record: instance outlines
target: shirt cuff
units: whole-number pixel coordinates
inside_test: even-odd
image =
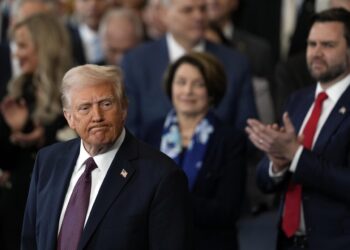
[[[272,168],[272,164],[273,165],[271,161],[270,160],[269,167],[269,176],[276,182],[282,181],[283,177],[288,170],[288,168],[286,168],[281,171],[277,172],[273,172]]]
[[[303,146],[299,146],[298,150],[296,152],[289,168],[289,170],[290,172],[294,173],[296,169],[298,163],[302,152],[304,148]]]

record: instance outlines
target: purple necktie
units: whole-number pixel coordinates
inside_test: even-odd
[[[91,173],[97,166],[92,157],[91,157],[86,160],[86,165],[84,173],[80,177],[77,182],[74,188],[67,206],[64,217],[62,223],[60,232],[58,237],[57,248],[59,250],[76,250],[78,246],[80,238],[82,234],[87,211],[89,203],[91,187]]]

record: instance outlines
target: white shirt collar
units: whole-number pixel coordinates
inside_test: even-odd
[[[92,63],[96,63],[102,61],[103,57],[103,54],[101,44],[101,40],[99,36],[98,32],[93,30],[85,24],[81,24],[78,26],[78,30],[81,37],[81,39],[87,62]]]
[[[227,22],[223,29],[223,33],[226,38],[228,39],[232,39],[234,34],[234,26],[232,22],[228,22],[228,24]]]
[[[350,74],[347,75],[347,76],[330,87],[325,91],[327,93],[329,101],[330,100],[332,100],[332,102],[336,103],[347,88],[350,84]],[[315,94],[315,98],[320,92],[324,91],[322,88],[320,83],[318,81]]]
[[[179,58],[185,54],[186,54],[186,50],[176,41],[174,37],[171,33],[167,33],[166,35],[166,39],[168,47],[168,50],[170,62],[174,62],[175,61]],[[193,51],[202,52],[206,51],[205,50],[205,44],[204,39],[197,44],[197,45],[192,48]]]
[[[109,168],[110,165],[123,142],[125,138],[126,133],[124,127],[120,135],[116,141],[108,151],[104,153],[96,155],[93,158],[96,164],[99,169],[105,168]],[[75,171],[79,171],[85,164],[86,160],[91,157],[84,147],[82,139],[81,142],[79,155],[78,157]]]

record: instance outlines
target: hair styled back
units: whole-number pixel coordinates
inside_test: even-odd
[[[126,111],[128,106],[128,102],[123,81],[123,77],[122,72],[120,68],[116,66],[101,66],[90,64],[85,64],[87,65],[78,66],[71,69],[65,74],[62,81],[61,90],[61,98],[64,110],[69,110],[71,107],[71,90],[75,88],[81,88],[85,86],[95,85],[108,83],[112,84],[115,91],[115,96],[117,99],[118,103],[123,110]]]
[[[223,65],[213,56],[207,53],[201,52],[191,52],[181,57],[168,67],[164,77],[164,84],[166,93],[171,100],[172,98],[172,86],[175,74],[178,68],[183,64],[189,64],[193,66],[199,70],[204,79],[210,102],[209,105],[212,106],[216,106],[219,104],[225,93],[227,83],[227,79],[225,71]]]
[[[18,28],[25,27],[28,29],[30,36],[33,41],[38,57],[38,66],[33,74],[32,83],[36,89],[41,92],[36,97],[36,106],[32,115],[33,120],[45,124],[49,123],[55,119],[62,112],[61,108],[59,90],[61,80],[64,74],[72,65],[71,48],[69,36],[63,24],[55,17],[47,13],[39,13],[31,16],[17,23],[12,30],[12,37]],[[21,97],[25,76],[21,75],[10,82],[8,88],[9,95],[16,97]]]
[[[338,22],[343,23],[344,27],[344,36],[346,40],[348,48],[350,48],[350,12],[343,8],[332,8],[318,13],[313,16],[312,21],[312,25],[316,23],[331,22]]]

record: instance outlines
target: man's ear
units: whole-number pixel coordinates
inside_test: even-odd
[[[126,109],[122,111],[122,120],[125,125],[125,123],[127,115],[127,109]]]
[[[70,111],[66,110],[63,111],[64,116],[67,121],[68,124],[71,129],[75,129],[74,123],[73,119],[72,114]]]

